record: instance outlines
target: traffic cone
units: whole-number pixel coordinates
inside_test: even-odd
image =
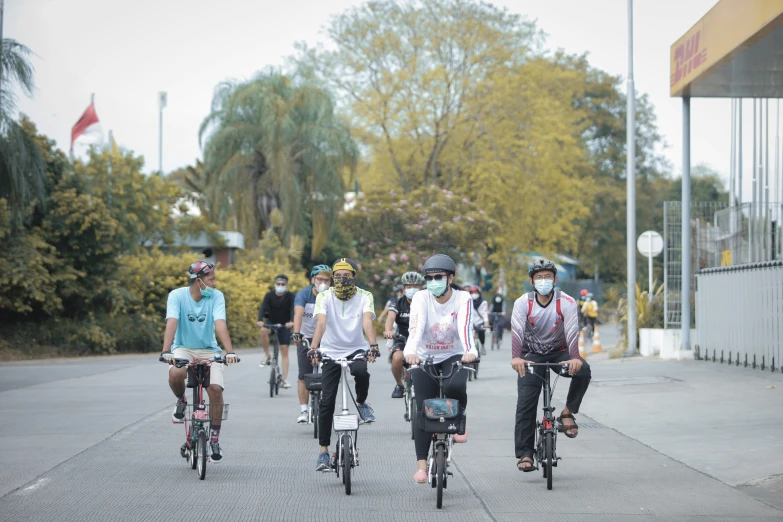
[[[580,357],[584,358],[586,357],[585,346],[585,334],[583,330],[580,330],[578,341],[578,348]]]
[[[594,334],[594,336],[592,346],[592,353],[600,353],[602,352],[602,348],[600,338],[600,334],[597,328],[596,327]]]

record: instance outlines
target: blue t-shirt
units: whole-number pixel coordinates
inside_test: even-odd
[[[309,285],[297,293],[295,297],[294,306],[303,307],[304,311],[300,332],[305,338],[309,339],[313,337],[316,325],[316,320],[314,312],[317,295],[313,291],[313,286]]]
[[[171,291],[168,297],[166,319],[173,318],[178,320],[177,328],[171,350],[178,348],[201,349],[208,349],[220,352],[215,335],[215,320],[226,320],[225,300],[222,292],[216,289],[210,298],[203,297],[198,303],[191,297],[189,286]]]

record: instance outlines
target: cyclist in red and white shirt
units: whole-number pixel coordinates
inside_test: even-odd
[[[451,285],[455,277],[456,265],[448,255],[438,254],[428,258],[423,267],[428,290],[418,292],[413,296],[410,306],[409,336],[403,353],[408,364],[417,365],[432,355],[435,371],[450,374],[454,362],[472,363],[477,359],[476,349],[470,341],[471,316],[473,305],[468,292],[453,289]],[[411,371],[417,404],[417,411],[422,411],[423,400],[439,397],[438,383],[419,368]],[[417,470],[413,477],[415,481],[422,484],[427,482],[426,461],[432,436],[419,429],[414,433]],[[467,404],[467,371],[456,371],[443,383],[446,397],[458,400],[462,412]],[[454,442],[467,442],[467,431],[455,435]]]
[[[533,457],[536,425],[535,418],[545,367],[533,367],[537,376],[526,373],[525,362],[560,363],[568,363],[568,374],[572,379],[564,408],[558,419],[566,436],[574,439],[578,434],[578,428],[573,415],[578,412],[591,378],[591,372],[588,363],[579,356],[578,339],[579,327],[576,301],[570,296],[554,289],[557,279],[557,269],[554,263],[541,257],[533,263],[529,270],[530,281],[536,290],[522,296],[515,302],[512,315],[512,357],[511,366],[519,373],[515,431],[515,454],[518,459],[517,468],[528,473],[536,469]]]

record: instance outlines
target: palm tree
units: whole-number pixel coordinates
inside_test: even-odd
[[[333,101],[329,92],[309,82],[268,69],[249,81],[240,83],[226,82],[216,88],[210,113],[201,125],[199,136],[205,154],[204,179],[213,219],[222,224],[232,217],[237,218],[240,230],[253,244],[262,232],[272,226],[271,213],[277,207],[283,216],[281,239],[289,245],[293,236],[312,235],[312,255],[316,256],[324,246],[343,203],[343,170],[354,168],[358,155],[358,149],[345,123],[336,115]]]
[[[26,95],[32,96],[34,89],[34,70],[29,58],[32,53],[29,48],[12,39],[1,39],[0,44],[0,197],[8,201],[12,228],[18,228],[23,224],[30,205],[36,198],[42,203],[44,198],[44,186],[46,175],[46,166],[43,154],[31,136],[24,132],[20,124],[11,117],[16,112],[16,101],[10,86],[11,82],[17,83]]]

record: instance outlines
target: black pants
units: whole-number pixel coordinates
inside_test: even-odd
[[[411,373],[413,381],[418,412],[423,412],[422,402],[426,399],[438,398],[440,391],[438,382],[422,368],[413,369]],[[455,373],[443,383],[445,397],[458,400],[463,411],[467,404],[467,370]],[[428,453],[432,435],[419,429],[414,433],[415,448],[417,460],[426,460]],[[449,374],[452,370],[452,364],[461,360],[462,354],[457,354],[434,366],[436,372]]]
[[[322,392],[319,410],[319,441],[321,446],[329,446],[332,429],[335,406],[341,375],[341,365],[332,361],[325,361],[322,367]],[[367,369],[367,360],[357,360],[349,365],[350,373],[354,376],[356,397],[357,403],[364,403],[368,396],[370,380],[370,375]],[[357,354],[363,354],[365,351],[358,351],[347,357],[352,360]]]
[[[485,330],[483,329],[476,329],[477,331],[478,338],[482,347],[484,346],[485,342]]]
[[[543,367],[533,368],[538,376],[534,375],[527,369],[524,377],[518,377],[518,398],[516,412],[515,435],[515,454],[517,458],[533,455],[534,450],[536,423],[535,422],[539,396],[543,386],[544,372],[548,369]],[[591,379],[591,372],[589,364],[582,358],[582,369],[572,376],[566,402],[567,408],[574,414],[578,413],[582,401]],[[542,355],[530,353],[524,355],[524,359],[533,362],[553,363],[566,361],[572,359],[568,351]]]

